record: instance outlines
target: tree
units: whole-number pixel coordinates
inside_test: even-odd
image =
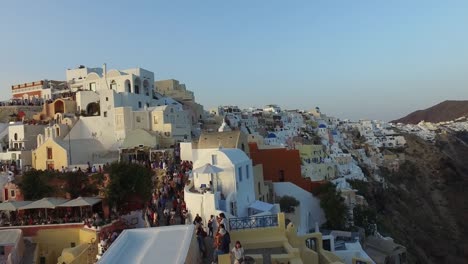
[[[115,206],[118,208],[122,208],[125,203],[132,197],[135,197],[144,201],[149,200],[151,196],[152,186],[152,172],[149,168],[136,164],[131,164],[119,162],[115,162],[110,165],[109,172],[109,183],[106,188],[105,193],[111,206]]]
[[[25,200],[37,200],[41,199],[45,197],[52,196],[55,191],[55,189],[47,184],[55,175],[53,173],[49,173],[44,171],[37,170],[31,169],[33,170],[28,171],[23,174],[22,180],[19,186],[24,196]]]
[[[76,198],[80,196],[93,196],[98,194],[98,190],[96,185],[90,184],[90,180],[87,175],[81,171],[76,172],[69,172],[61,173],[60,176],[65,182],[64,190],[69,194],[72,199]]]
[[[296,205],[297,206],[299,206],[300,202],[295,198],[291,196],[285,195],[286,196],[282,196],[279,201],[281,211],[287,213],[294,213]]]
[[[330,182],[321,185],[313,190],[313,194],[320,198],[320,207],[324,210],[327,222],[326,221],[325,227],[331,229],[335,229],[342,230],[346,229],[346,225],[348,217],[348,211],[347,207],[344,203],[344,198],[340,196],[340,192],[336,190],[336,186]]]
[[[353,215],[354,225],[357,226],[361,227],[365,229],[366,236],[372,235],[374,233],[375,229],[375,225],[377,220],[377,216],[376,211],[371,209],[367,207],[362,206],[358,205],[360,206],[356,206],[353,210]]]

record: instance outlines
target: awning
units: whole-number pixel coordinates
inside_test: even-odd
[[[56,206],[59,207],[77,207],[88,206],[92,206],[102,201],[98,198],[86,197],[79,197],[75,199],[74,199],[59,205]]]
[[[269,211],[275,206],[272,204],[266,203],[262,201],[257,200],[250,205],[249,204],[249,208],[252,209],[264,212]]]
[[[22,206],[18,208],[19,210],[32,209],[54,209],[55,207],[68,201],[67,199],[59,198],[43,198],[43,199],[36,201],[33,202],[29,204]]]
[[[21,207],[29,204],[33,202],[30,201],[8,201],[10,202],[6,202],[0,203],[0,211],[15,211],[19,209]]]

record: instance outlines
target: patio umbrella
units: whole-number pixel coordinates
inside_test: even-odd
[[[205,174],[210,174],[210,182],[213,183],[213,174],[215,174],[223,171],[224,170],[216,166],[206,163],[206,164],[200,167],[193,169],[192,173]]]
[[[61,198],[54,198],[48,197],[50,198],[44,198],[40,200],[32,202],[32,203],[22,206],[18,208],[19,210],[34,209],[45,209],[45,215],[47,219],[47,209],[54,209],[59,205],[64,203],[69,200]]]
[[[212,165],[208,163],[200,167],[193,169],[193,172],[201,174],[213,174],[218,173],[223,171],[224,170],[216,166]]]
[[[80,207],[80,215],[82,218],[82,207],[85,206],[92,206],[102,201],[101,200],[100,198],[85,197],[78,197],[78,198],[71,200],[62,204],[58,205],[58,207]]]
[[[26,205],[32,203],[31,201],[10,201],[6,202],[0,203],[0,211],[16,211],[21,207]]]

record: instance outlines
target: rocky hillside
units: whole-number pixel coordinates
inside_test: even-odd
[[[0,109],[0,123],[7,123],[11,120],[11,115],[17,115],[20,111],[24,112],[27,119],[32,119],[33,115],[39,112],[41,112],[42,108],[41,106],[1,106]]]
[[[402,118],[390,122],[395,123],[416,124],[423,120],[427,122],[431,122],[435,123],[440,122],[454,120],[460,117],[464,116],[468,116],[468,101],[458,101],[448,100],[431,107],[424,110],[419,110],[412,113]]]
[[[377,212],[378,218],[377,222],[379,231],[383,234],[391,236],[399,243],[407,247],[409,263],[434,264],[458,264],[467,263],[468,255],[468,165],[466,158],[468,154],[468,133],[450,135],[439,138],[436,144],[431,144],[411,135],[405,135],[408,142],[408,148],[404,150],[406,157],[406,161],[401,167],[399,172],[390,172],[384,169],[380,172],[386,180],[388,186],[384,190],[379,183],[369,183],[360,190],[364,195],[373,209]]]

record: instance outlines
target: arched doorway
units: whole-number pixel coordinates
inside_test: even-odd
[[[130,80],[127,79],[127,81],[126,79],[124,85],[127,92],[131,93],[132,91]]]
[[[64,102],[61,100],[57,100],[54,104],[54,109],[55,113],[53,114],[60,113],[64,113]]]
[[[89,116],[96,116],[100,115],[100,106],[98,102],[94,102],[89,104],[88,104],[86,108],[86,115]]]
[[[136,94],[140,94],[140,90],[141,82],[140,78],[136,77],[138,78],[135,78],[134,83],[134,91]]]
[[[144,92],[146,96],[149,96],[149,84],[148,80],[144,80],[143,82],[143,86]]]

